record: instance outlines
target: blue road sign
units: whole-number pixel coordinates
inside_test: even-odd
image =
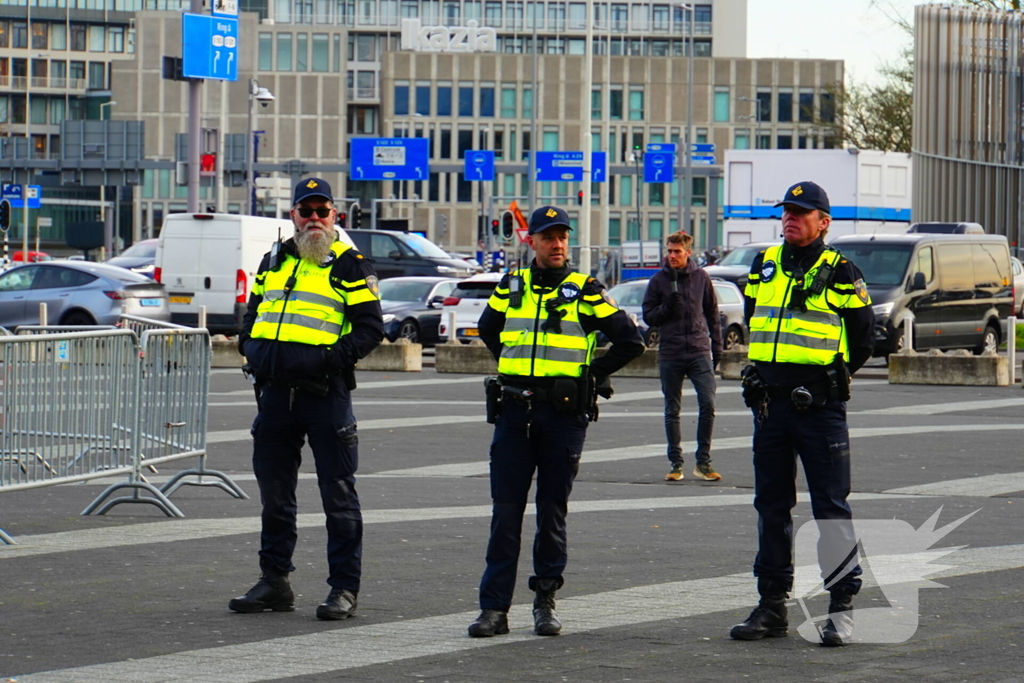
[[[41,186],[36,185],[16,186],[22,189],[22,193],[24,197],[20,196],[15,199],[8,199],[12,208],[22,209],[25,208],[25,198],[28,198],[28,209],[37,209],[41,208],[41,204],[42,190]],[[3,198],[7,198],[6,191]]]
[[[466,180],[471,181],[494,181],[495,157],[493,151],[473,150],[467,150],[465,157],[465,166],[464,175]]]
[[[591,163],[591,178],[592,182],[607,182],[607,152],[592,152]]]
[[[536,163],[537,175],[536,180],[544,182],[551,181],[583,181],[583,152],[573,151],[558,151],[550,152],[538,151]]]
[[[713,154],[715,151],[715,145],[712,143],[694,143],[690,145],[692,154]]]
[[[646,153],[670,153],[675,154],[677,151],[677,145],[674,143],[649,143],[646,147]]]
[[[713,165],[716,163],[716,159],[714,155],[692,155],[692,163],[698,165]]]
[[[349,178],[355,180],[427,180],[429,176],[429,142],[427,138],[352,138]]]
[[[675,156],[674,152],[656,152],[648,151],[644,156],[644,183],[669,183],[674,182],[674,162]]]
[[[5,184],[3,186],[1,199],[7,200],[13,202],[22,200],[23,186],[19,184]]]
[[[238,80],[238,20],[230,18],[184,13],[182,21],[183,63],[183,75],[187,78],[212,79],[234,81]]]

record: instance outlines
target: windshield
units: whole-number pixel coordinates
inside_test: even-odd
[[[133,245],[120,255],[126,257],[147,258],[155,258],[157,249],[158,241],[154,240],[151,241],[147,240]]]
[[[401,240],[417,254],[423,257],[446,259],[451,259],[449,255],[427,239],[415,233],[407,233],[398,238]]]
[[[862,272],[865,283],[870,287],[897,287],[903,282],[913,246],[875,243],[845,244],[837,245],[843,256],[853,262]]]
[[[723,258],[714,264],[720,266],[742,266],[747,267],[751,266],[756,256],[764,247],[746,246],[734,249]]]
[[[425,282],[394,280],[386,279],[379,282],[379,287],[380,299],[383,301],[397,301],[410,302],[422,300],[432,288],[434,284],[433,282]]]
[[[619,306],[641,306],[643,302],[643,297],[646,290],[647,281],[640,283],[631,283],[618,285],[608,290],[608,293]]]

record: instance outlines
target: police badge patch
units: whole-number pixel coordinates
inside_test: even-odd
[[[864,305],[869,303],[869,296],[866,284],[862,278],[860,278],[855,281],[854,286],[855,292]]]
[[[581,291],[580,287],[574,283],[568,282],[570,283],[563,283],[559,288],[559,296],[566,302],[572,302],[579,298]]]
[[[378,277],[370,275],[365,278],[367,287],[378,300],[380,297],[379,292],[378,281]]]
[[[760,282],[769,282],[775,274],[777,269],[776,264],[772,261],[767,261],[762,264],[760,276]]]
[[[619,308],[616,302],[613,297],[609,294],[607,290],[601,289],[601,295],[603,300],[610,305],[615,308]]]

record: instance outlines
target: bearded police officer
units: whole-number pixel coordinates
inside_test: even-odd
[[[293,611],[294,597],[287,575],[295,569],[292,560],[296,539],[296,490],[301,447],[307,437],[314,457],[328,535],[329,595],[315,612],[318,619],[335,620],[351,616],[356,608],[361,573],[362,519],[354,478],[358,463],[357,437],[350,392],[354,387],[354,364],[380,344],[384,334],[376,277],[367,259],[339,238],[334,226],[336,215],[329,183],[319,178],[309,178],[296,185],[291,215],[295,228],[295,238],[276,243],[259,267],[239,341],[239,350],[246,356],[249,370],[256,381],[259,412],[252,427],[254,442],[253,464],[263,503],[260,559],[261,579],[248,593],[230,601],[229,608],[237,612]]]
[[[856,539],[847,498],[850,490],[850,445],[846,415],[850,376],[873,355],[874,317],[863,276],[857,266],[823,243],[831,221],[828,195],[815,183],[805,181],[792,186],[778,205],[783,207],[784,243],[761,252],[753,262],[745,291],[746,315],[750,331],[749,358],[755,363],[743,371],[744,398],[754,414],[755,507],[759,516],[759,549],[753,566],[761,601],[747,619],[731,629],[732,638],[746,640],[788,634],[786,601],[793,584],[793,524],[791,511],[796,502],[796,454],[802,461],[815,519],[819,521],[818,557],[824,588],[830,591],[829,619],[819,631],[823,645],[836,646],[850,642],[852,635],[852,598],[861,587]]]
[[[490,451],[490,475],[493,508],[485,571],[480,584],[481,615],[469,627],[469,636],[484,637],[508,633],[507,613],[511,605],[520,550],[522,525],[533,473],[537,473],[537,528],[533,548],[534,573],[528,587],[536,593],[533,614],[537,635],[558,635],[562,627],[555,614],[555,593],[563,584],[563,572],[567,562],[566,520],[568,499],[578,469],[588,421],[596,418],[596,391],[608,399],[612,392],[607,378],[645,350],[634,323],[603,291],[603,284],[568,267],[569,216],[560,208],[547,206],[537,209],[530,217],[527,242],[537,255],[531,266],[507,274],[498,285],[479,320],[480,336],[498,361],[499,378],[488,378],[488,420],[496,424]],[[613,343],[605,357],[593,359],[596,331],[601,330]]]

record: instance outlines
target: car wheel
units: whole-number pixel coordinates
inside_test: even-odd
[[[996,353],[998,350],[1000,339],[999,331],[990,324],[985,329],[981,342],[974,350],[975,355],[980,355],[987,352]]]
[[[646,345],[650,348],[654,348],[658,346],[660,341],[660,332],[658,328],[649,328],[647,338]]]
[[[743,343],[743,334],[741,329],[735,325],[730,325],[726,331],[723,341],[723,345],[724,349],[730,349],[735,346]]]
[[[75,326],[87,326],[96,325],[96,322],[90,314],[84,311],[76,310],[68,313],[61,319],[60,324],[62,325]]]
[[[408,339],[412,343],[418,343],[419,339],[419,329],[417,324],[414,320],[408,319],[401,323],[398,332],[398,337]]]

